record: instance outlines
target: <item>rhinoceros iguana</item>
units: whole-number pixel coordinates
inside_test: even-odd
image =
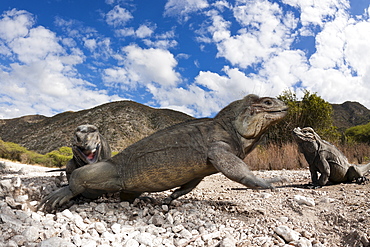
[[[274,188],[271,183],[285,181],[281,176],[266,180],[254,176],[243,159],[250,153],[257,144],[268,127],[282,119],[287,114],[287,107],[282,101],[272,98],[249,95],[244,98],[233,102],[224,108],[213,118],[195,119],[175,125],[159,131],[133,144],[108,160],[79,168],[72,173],[68,186],[61,188],[45,197],[40,203],[38,208],[46,208],[53,209],[58,205],[62,205],[77,195],[90,190],[100,190],[104,192],[119,192],[122,200],[132,201],[144,192],[157,192],[171,189],[176,187],[180,187],[164,200],[164,204],[169,204],[175,199],[189,192],[197,186],[205,176],[220,172],[230,179],[252,188]]]
[[[86,165],[96,163],[103,160],[109,159],[111,156],[111,150],[109,145],[105,138],[101,135],[97,127],[93,125],[88,124],[84,125],[81,125],[76,128],[72,140],[72,151],[73,155],[72,159],[67,162],[66,168],[52,170],[48,172],[66,171],[67,180],[69,181],[71,173],[76,169]]]
[[[101,135],[97,127],[93,125],[79,125],[76,129],[72,143],[73,158],[67,163],[66,168],[66,173],[68,181],[70,181],[70,177],[73,171],[76,169],[86,165],[92,164],[111,158],[111,150],[109,145],[105,138]]]
[[[326,185],[329,181],[333,183],[350,182],[355,180],[360,183],[367,180],[364,176],[365,173],[370,170],[370,163],[362,166],[350,164],[345,156],[335,146],[324,140],[310,127],[300,128],[298,127],[293,130],[293,134],[298,144],[300,152],[303,153],[309,165],[313,187],[314,188]],[[320,177],[318,177],[318,173],[321,173]]]

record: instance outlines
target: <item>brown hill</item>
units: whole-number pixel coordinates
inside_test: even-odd
[[[75,112],[65,112],[52,117],[48,117],[37,115],[24,116],[19,118],[0,120],[0,139],[11,142],[17,143],[31,150],[44,154],[64,146],[71,146],[70,141],[74,130],[78,125],[85,124],[93,124],[97,126],[102,134],[106,137],[112,147],[113,151],[119,151],[134,142],[158,130],[177,123],[192,119],[192,117],[183,113],[166,109],[156,109],[131,101],[119,101],[101,105],[94,108]],[[334,124],[343,132],[346,128],[370,122],[370,110],[364,106],[356,102],[346,102],[342,104],[333,104],[334,116]]]
[[[131,101],[119,101],[101,105],[94,108],[75,112],[66,112],[50,117],[38,115],[25,116],[20,118],[0,120],[0,138],[5,141],[13,142],[21,145],[31,150],[44,154],[63,146],[70,146],[72,134],[77,126],[83,124],[93,124],[98,127],[100,131],[110,144],[113,151],[119,151],[134,142],[158,130],[177,123],[192,119],[192,117],[183,113],[166,109],[156,109]]]
[[[342,104],[332,104],[333,109],[334,113],[333,118],[334,124],[340,131],[344,131],[346,129],[353,126],[367,124],[370,120],[370,110],[361,104],[357,102],[350,102],[348,101]]]

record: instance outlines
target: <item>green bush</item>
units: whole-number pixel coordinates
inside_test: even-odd
[[[0,158],[8,159],[14,161],[18,161],[23,163],[32,164],[37,164],[49,167],[61,167],[65,165],[72,157],[72,149],[69,147],[62,147],[57,150],[55,150],[44,155],[31,151],[27,150],[26,148],[14,143],[10,142],[5,142],[0,139]]]
[[[370,121],[368,124],[364,125],[360,125],[349,128],[345,131],[345,135],[347,138],[348,142],[354,142],[365,143],[370,144]]]
[[[279,123],[269,128],[267,135],[266,135],[270,143],[278,144],[282,144],[290,142],[293,140],[292,135],[292,130],[297,127],[312,127],[324,140],[334,141],[338,140],[340,136],[333,124],[332,114],[333,116],[333,110],[331,105],[315,93],[312,93],[306,90],[304,91],[304,95],[300,100],[297,96],[296,93],[288,90],[276,97],[286,103],[289,108],[287,116]]]
[[[52,160],[52,166],[62,167],[63,166],[67,164],[67,163],[72,157],[73,156],[71,148],[67,147],[62,147],[57,150],[55,150],[44,155]]]

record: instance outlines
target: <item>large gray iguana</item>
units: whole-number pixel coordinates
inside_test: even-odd
[[[52,209],[65,203],[77,195],[90,190],[100,190],[104,192],[119,192],[122,200],[132,201],[144,192],[157,192],[171,189],[176,187],[180,187],[164,200],[164,204],[169,204],[175,199],[189,192],[197,186],[204,177],[218,172],[222,173],[230,179],[252,188],[274,188],[271,183],[284,181],[284,178],[278,177],[267,180],[255,177],[243,160],[255,147],[268,127],[282,119],[287,114],[287,106],[281,101],[273,98],[265,97],[261,98],[255,95],[249,95],[244,98],[233,102],[220,111],[214,118],[204,119],[195,119],[175,125],[159,131],[129,146],[120,153],[105,161],[82,167],[73,171],[68,186],[61,188],[44,198],[40,203],[38,208],[42,207]]]
[[[51,170],[51,172],[58,171],[66,171],[67,180],[69,182],[72,172],[76,169],[86,165],[96,163],[103,160],[109,159],[111,156],[111,150],[109,145],[105,138],[101,134],[96,126],[87,124],[78,126],[75,131],[72,140],[72,151],[73,155],[72,159],[68,161],[65,169],[61,169]]]
[[[333,183],[352,182],[355,180],[360,183],[367,180],[364,176],[365,173],[370,170],[370,163],[362,166],[350,164],[345,156],[335,146],[324,140],[310,127],[306,127],[302,129],[298,127],[293,130],[293,134],[298,144],[300,152],[303,153],[309,165],[313,187],[325,186],[329,181]],[[320,177],[318,177],[318,173],[321,173]]]

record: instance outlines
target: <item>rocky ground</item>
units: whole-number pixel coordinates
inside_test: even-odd
[[[274,190],[250,190],[218,174],[208,177],[191,193],[175,201],[169,206],[137,200],[132,204],[118,201],[117,195],[110,195],[94,201],[78,198],[71,204],[54,213],[34,212],[40,198],[66,183],[65,178],[58,173],[45,173],[48,168],[18,164],[7,161],[0,161],[0,246],[49,246],[58,247],[81,246],[85,247],[102,246],[125,246],[129,247],[148,246],[218,246],[222,247],[237,246],[311,246],[315,247],[328,246],[370,246],[369,242],[370,230],[368,226],[370,219],[370,206],[369,185],[347,184],[334,185],[314,190],[303,188],[310,181],[309,170],[277,171],[264,171],[254,172],[258,176],[266,178],[281,175],[287,176],[290,182],[280,185]],[[159,202],[171,193],[169,191],[149,195]]]

